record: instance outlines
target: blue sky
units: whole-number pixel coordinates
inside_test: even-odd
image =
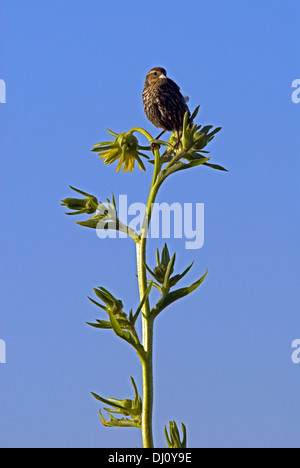
[[[6,447],[141,447],[140,433],[134,429],[105,429],[98,419],[99,404],[90,395],[91,390],[104,396],[127,398],[133,394],[129,378],[132,374],[141,389],[140,366],[134,352],[109,332],[91,329],[84,323],[101,317],[86,298],[99,284],[112,290],[130,308],[138,305],[134,244],[129,240],[99,240],[94,232],[78,227],[59,205],[61,199],[70,195],[69,184],[105,199],[112,193],[128,195],[129,202],[145,202],[151,178],[151,166],[146,173],[116,174],[113,167],[104,166],[90,150],[93,144],[107,139],[106,127],[120,133],[137,125],[157,133],[143,113],[141,94],[146,73],[154,66],[163,66],[189,97],[191,109],[201,104],[198,122],[224,127],[210,146],[212,161],[226,166],[230,173],[220,173],[203,167],[174,176],[161,191],[158,202],[205,203],[205,245],[199,251],[185,250],[183,240],[169,240],[170,251],[177,251],[179,270],[195,260],[195,266],[184,284],[189,284],[208,268],[208,278],[198,291],[159,316],[155,330],[155,392],[154,429],[156,446],[165,446],[163,426],[173,419],[187,424],[189,447],[299,447],[300,407],[299,399],[300,365],[291,363],[292,341],[300,338],[299,249],[299,143],[300,104],[293,104],[291,82],[299,77],[299,27],[300,5],[298,1],[169,1],[157,2],[80,0],[1,0],[1,77],[7,84],[7,104],[0,104],[1,134],[1,259],[0,338],[7,343],[7,364],[0,364],[0,446]],[[164,240],[149,241],[148,262],[153,264],[155,249],[163,245]]]

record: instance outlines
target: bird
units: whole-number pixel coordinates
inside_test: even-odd
[[[161,67],[153,67],[148,73],[146,77],[143,93],[143,104],[145,113],[149,121],[159,128],[163,130],[156,139],[158,139],[167,131],[177,131],[178,140],[177,145],[180,144],[179,132],[182,128],[185,113],[188,111],[190,117],[190,112],[187,103],[187,99],[181,94],[179,86],[171,79],[167,77],[167,73],[165,69]]]

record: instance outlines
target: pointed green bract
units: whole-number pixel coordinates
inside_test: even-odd
[[[74,191],[84,196],[94,198],[93,196],[88,193],[85,192],[75,188],[74,187],[70,185],[70,188]]]
[[[110,414],[109,415],[110,418],[109,421],[105,420],[102,414],[100,409],[99,412],[100,419],[103,425],[107,427],[132,427],[141,428],[141,421],[138,419],[133,419],[123,418],[119,419],[114,417]]]
[[[105,329],[112,329],[112,326],[110,322],[102,320],[100,322],[100,320],[96,322],[98,323],[85,322],[88,323],[86,324],[94,328]]]
[[[183,170],[188,169],[199,166],[200,165],[207,163],[210,159],[211,158],[205,158],[201,159],[195,160],[187,164],[186,164],[180,169],[178,170]]]
[[[92,392],[92,396],[99,401],[104,404],[111,408],[104,408],[105,411],[108,412],[110,419],[109,421],[105,420],[100,411],[100,418],[102,422],[105,426],[124,427],[141,427],[142,400],[140,396],[139,396],[136,384],[133,378],[130,377],[134,390],[134,398],[121,400],[112,398],[104,398]],[[123,418],[119,419],[112,416],[112,413],[121,415],[126,416],[126,419]]]
[[[174,266],[176,258],[176,253],[174,253],[174,254],[170,260],[167,267],[164,280],[162,287],[162,290],[168,292],[170,288],[170,277],[171,275],[174,271]]]
[[[132,320],[132,321],[134,325],[144,305],[150,294],[153,284],[153,282],[150,282],[150,283],[141,302]]]
[[[190,121],[191,122],[193,122],[196,117],[198,114],[200,107],[200,105],[198,105],[191,116]]]
[[[106,310],[106,307],[100,304],[96,301],[93,299],[89,297],[87,298],[95,305],[104,310]]]
[[[176,275],[170,279],[170,281],[171,287],[175,286],[190,270],[193,267],[194,263],[193,261],[192,264],[181,274]]]
[[[167,442],[169,448],[186,448],[187,444],[187,439],[186,428],[184,424],[182,422],[181,425],[183,434],[183,438],[181,441],[179,431],[177,425],[175,421],[170,421],[169,424],[169,435],[166,426],[164,427],[164,431]]]
[[[166,243],[162,251],[162,258],[161,262],[166,268],[167,266],[170,261],[170,256],[169,251],[167,245]]]
[[[197,289],[202,283],[206,277],[207,275],[207,271],[199,280],[190,286],[185,288],[179,289],[168,294],[160,299],[155,307],[152,309],[151,314],[153,317],[157,317],[157,315],[170,305],[176,301],[188,295]]]
[[[223,167],[219,165],[209,163],[205,162],[204,165],[217,170],[228,172],[228,170]]]
[[[162,285],[161,286],[153,281],[153,286],[162,292],[168,292],[170,288],[174,287],[190,270],[193,266],[194,262],[181,274],[173,275],[176,258],[175,252],[170,260],[169,248],[166,243],[162,251],[161,257],[158,248],[156,255],[157,265],[153,271],[145,264],[147,270],[156,281]]]

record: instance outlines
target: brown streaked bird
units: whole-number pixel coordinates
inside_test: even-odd
[[[162,129],[163,131],[157,138],[158,140],[165,131],[177,131],[179,144],[179,131],[182,129],[184,116],[189,109],[186,103],[186,98],[181,94],[179,86],[174,81],[167,77],[167,73],[165,69],[160,67],[152,68],[147,75],[143,92],[143,103],[146,116],[156,127]]]

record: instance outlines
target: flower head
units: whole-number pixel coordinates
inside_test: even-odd
[[[108,130],[110,134],[117,138],[111,142],[104,142],[94,145],[93,152],[97,152],[101,159],[104,159],[104,164],[111,164],[119,160],[116,170],[118,173],[124,165],[123,172],[133,172],[135,164],[137,160],[140,170],[146,170],[140,156],[147,158],[149,157],[139,151],[139,146],[137,138],[131,133],[125,133],[117,134]]]
[[[216,128],[212,132],[213,125],[209,125],[202,127],[202,125],[198,125],[194,124],[194,120],[198,113],[200,105],[195,110],[190,118],[187,112],[185,115],[182,131],[180,133],[180,137],[182,148],[178,145],[177,152],[184,150],[187,154],[188,157],[198,152],[200,153],[203,152],[205,153],[204,149],[208,144],[221,129],[221,127]],[[171,145],[176,147],[176,143],[178,140],[178,135],[173,132],[169,140],[169,142]],[[191,159],[187,157],[186,159]]]
[[[167,244],[163,248],[161,254],[157,249],[157,266],[152,270],[146,265],[148,271],[159,284],[162,285],[162,288],[158,288],[165,291],[175,286],[189,271],[193,265],[192,263],[183,273],[172,276],[174,272],[174,268],[176,257],[175,253],[171,258]],[[157,287],[160,285],[155,285]]]
[[[95,293],[98,297],[100,299],[104,302],[105,306],[102,306],[97,303],[96,302],[89,298],[93,303],[97,305],[108,313],[111,312],[115,317],[120,318],[126,318],[126,314],[123,311],[123,305],[122,301],[115,298],[109,291],[102,287],[98,287],[100,288],[94,289]]]
[[[66,213],[69,215],[75,215],[87,213],[88,214],[92,214],[96,212],[98,206],[98,202],[97,198],[87,193],[74,188],[70,186],[71,189],[82,195],[87,197],[83,199],[73,198],[67,198],[63,200],[61,206],[65,206],[71,210],[74,210],[74,212]]]

